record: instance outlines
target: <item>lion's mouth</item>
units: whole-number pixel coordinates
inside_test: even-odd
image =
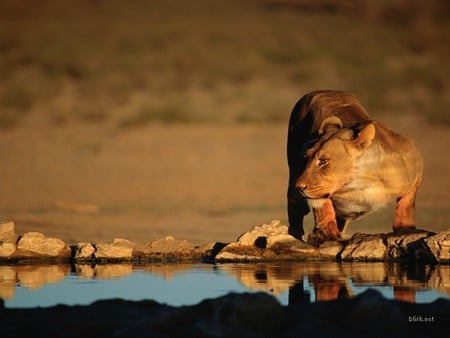
[[[326,199],[330,197],[332,195],[329,193],[327,193],[319,197],[314,197],[304,196],[308,199],[315,200]]]
[[[303,192],[302,193],[303,195],[306,199],[311,200],[318,200],[330,198],[331,194],[330,193],[326,193],[322,195],[313,197],[314,196],[311,196]]]

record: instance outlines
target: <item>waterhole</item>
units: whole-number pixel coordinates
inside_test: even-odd
[[[433,266],[424,266],[382,263],[344,262],[288,262],[290,263],[202,264],[155,263],[140,265],[124,264],[72,265],[38,265],[0,266],[0,295],[6,308],[25,308],[48,307],[60,304],[69,305],[87,305],[99,300],[116,298],[135,301],[152,300],[172,306],[193,305],[206,299],[219,297],[232,292],[264,292],[274,295],[282,305],[287,305],[300,302],[314,302],[353,297],[369,288],[373,288],[381,292],[386,298],[419,303],[429,303],[441,297],[450,300],[450,266],[445,265]]]

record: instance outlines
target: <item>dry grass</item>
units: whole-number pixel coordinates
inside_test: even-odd
[[[126,1],[62,0],[31,1],[1,0],[0,5],[0,218],[16,221],[18,233],[37,231],[69,241],[84,240],[96,241],[122,237],[140,241],[171,235],[198,243],[233,240],[252,225],[279,219],[286,221],[285,197],[287,178],[287,165],[285,155],[286,128],[291,108],[304,92],[320,88],[344,89],[355,93],[373,117],[415,137],[425,156],[425,175],[418,199],[418,226],[436,230],[447,229],[449,222],[448,203],[450,199],[449,162],[442,154],[449,150],[450,128],[427,124],[424,120],[450,123],[449,63],[450,47],[450,6],[447,1],[363,0],[359,1],[323,0],[196,0]],[[391,229],[392,211],[383,212],[352,226],[351,231],[385,232]]]
[[[58,126],[73,122],[109,124],[122,129],[159,121],[166,123],[183,122],[233,123],[285,121],[293,104],[304,92],[319,88],[334,88],[350,90],[358,95],[371,113],[419,114],[428,116],[430,120],[450,123],[449,103],[450,7],[446,1],[314,1],[310,0],[184,1],[66,1],[20,2],[9,0],[0,3],[0,127],[7,128],[21,124],[30,116],[37,115],[45,123]]]

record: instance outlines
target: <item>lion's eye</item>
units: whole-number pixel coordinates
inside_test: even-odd
[[[327,165],[329,161],[328,159],[324,158],[319,158],[318,161],[318,165],[321,167],[323,167]]]

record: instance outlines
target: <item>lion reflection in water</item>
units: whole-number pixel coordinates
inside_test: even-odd
[[[413,265],[378,262],[348,262],[344,263],[332,262],[310,263],[306,262],[292,263],[285,264],[245,264],[220,267],[230,275],[238,279],[241,284],[250,289],[261,290],[279,295],[285,292],[289,292],[289,304],[293,305],[300,302],[323,301],[353,297],[355,294],[353,286],[363,287],[380,286],[392,286],[393,295],[396,300],[415,302],[416,292],[420,290],[435,289],[446,294],[450,294],[449,281],[450,266],[437,266]],[[314,291],[314,298],[310,291]]]

